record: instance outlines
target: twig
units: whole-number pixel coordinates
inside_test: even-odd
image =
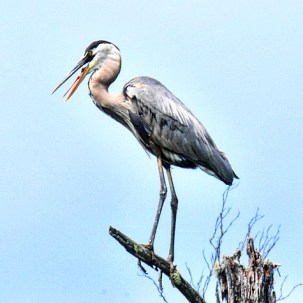
[[[271,224],[268,228],[264,238],[264,231],[263,229],[262,235],[259,242],[259,249],[262,254],[264,259],[267,257],[270,252],[274,247],[278,241],[279,240],[280,228],[280,224],[278,227],[276,232],[273,236],[269,236],[269,232],[272,226]],[[263,239],[263,244],[261,240],[261,239]]]
[[[204,299],[200,296],[198,292],[186,281],[176,269],[172,270],[170,264],[166,260],[159,256],[154,253],[143,245],[137,243],[122,233],[118,230],[110,226],[109,231],[110,235],[115,239],[131,254],[155,270],[159,269],[170,279],[174,287],[176,287],[186,298],[189,302],[194,303],[205,303]]]
[[[232,219],[226,227],[224,225],[226,218],[229,214],[231,210],[231,207],[226,207],[228,196],[230,191],[237,187],[239,185],[230,186],[224,191],[222,199],[222,204],[220,213],[217,218],[216,221],[213,234],[209,241],[214,251],[211,256],[209,263],[203,251],[203,257],[208,269],[208,274],[205,279],[203,288],[202,292],[202,296],[204,299],[209,284],[214,272],[214,267],[216,263],[219,263],[220,259],[223,239],[225,235],[229,230],[233,224],[240,216],[240,212],[238,212],[236,216]]]
[[[280,231],[280,224],[278,227],[276,233],[272,236],[270,236],[271,230],[273,225],[271,224],[266,230],[265,232],[264,228],[261,233],[260,231],[253,237],[256,242],[259,237],[258,243],[259,241],[258,249],[263,256],[264,260],[277,243],[279,239]],[[242,253],[246,242],[248,238],[252,236],[252,230],[254,226],[255,226],[257,222],[264,218],[264,215],[260,215],[259,212],[259,208],[257,208],[257,211],[248,224],[247,229],[247,231],[244,239],[242,243],[240,241],[239,246]]]
[[[259,208],[257,208],[257,210],[255,214],[252,218],[248,224],[247,231],[247,232],[243,241],[239,243],[239,247],[241,251],[242,252],[245,246],[245,244],[249,236],[250,238],[252,230],[252,229],[256,223],[264,217],[264,215],[260,215],[259,212]],[[256,233],[258,234],[254,236],[255,240],[256,240],[259,234],[260,233]]]
[[[191,270],[187,264],[186,262],[185,265],[188,272],[190,279],[190,284],[196,289],[193,279],[193,278]]]
[[[285,276],[285,279],[284,277],[283,281],[280,286],[280,294],[278,298],[277,297],[277,301],[282,301],[288,298],[294,291],[297,287],[303,286],[303,284],[301,283],[297,284],[294,286],[293,287],[286,296],[283,296],[283,288],[286,281],[288,277],[289,276]]]
[[[158,292],[160,297],[162,298],[164,302],[168,303],[168,302],[163,294],[163,290],[162,290],[161,286],[158,285],[154,279],[149,276],[147,272],[141,272],[143,273],[138,275],[141,276],[143,276],[151,281],[152,281]]]

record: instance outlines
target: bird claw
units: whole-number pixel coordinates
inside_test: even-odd
[[[151,253],[151,260],[154,261],[155,259],[155,254],[153,244],[147,243],[149,244],[142,244],[142,246],[149,250]]]
[[[155,250],[154,249],[152,244],[150,243],[146,244],[143,244],[141,245],[151,251]]]
[[[167,259],[167,261],[170,267],[170,271],[171,273],[175,271],[176,267],[177,266],[173,264],[173,258],[170,254]]]

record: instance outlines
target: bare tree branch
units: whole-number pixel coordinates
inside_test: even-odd
[[[205,303],[204,299],[200,296],[198,292],[182,277],[179,271],[175,268],[172,270],[169,263],[164,259],[154,253],[143,245],[137,243],[116,229],[110,226],[109,231],[110,235],[115,239],[131,254],[155,270],[159,270],[163,272],[171,281],[174,287],[176,287],[186,298],[189,302],[196,303]]]
[[[226,300],[227,303],[246,302],[260,302],[273,303],[284,300],[290,296],[296,288],[303,285],[301,283],[294,286],[287,295],[283,295],[283,287],[287,278],[287,275],[283,281],[280,288],[280,295],[277,299],[273,289],[274,281],[274,271],[280,265],[265,259],[278,242],[280,233],[280,227],[279,225],[276,232],[272,237],[272,224],[256,234],[254,238],[258,243],[258,250],[254,248],[254,244],[253,237],[251,237],[252,231],[257,222],[263,219],[264,215],[259,215],[259,208],[248,224],[244,241],[239,243],[239,248],[232,257],[228,257],[224,256],[221,262],[221,252],[224,237],[234,223],[239,217],[240,211],[226,224],[227,219],[231,212],[231,207],[227,207],[227,200],[230,190],[235,187],[229,187],[223,194],[221,209],[215,223],[214,231],[209,241],[213,251],[208,259],[203,249],[203,258],[206,265],[206,272],[203,270],[197,283],[195,283],[190,267],[186,264],[186,267],[190,278],[190,282],[186,281],[177,270],[176,266],[172,267],[166,260],[157,255],[145,246],[137,243],[116,229],[110,227],[109,232],[127,251],[138,259],[138,265],[141,269],[143,273],[142,275],[152,281],[163,301],[167,303],[167,301],[163,294],[162,283],[162,273],[166,275],[170,280],[173,286],[177,288],[185,297],[189,302],[196,303],[206,303],[205,299],[205,295],[212,277],[216,273],[217,279],[215,297],[217,303]],[[141,264],[141,261],[153,269],[159,272],[159,284],[150,276]],[[240,264],[241,253],[244,249],[246,243],[246,252],[249,258],[249,264],[247,268]],[[202,284],[203,286],[200,295],[199,292]]]

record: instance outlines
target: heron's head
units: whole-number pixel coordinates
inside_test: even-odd
[[[119,48],[112,43],[103,40],[99,40],[91,43],[86,49],[84,53],[81,57],[79,62],[77,64],[67,75],[57,86],[52,93],[53,93],[60,87],[74,74],[81,68],[81,71],[72,85],[67,91],[64,95],[65,97],[65,102],[69,99],[76,90],[85,77],[86,75],[99,69],[100,69],[106,60],[111,59],[111,57],[115,57],[118,55],[120,59],[120,53]]]

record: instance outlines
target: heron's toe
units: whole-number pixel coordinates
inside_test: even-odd
[[[173,259],[172,255],[169,255],[167,259],[167,263],[168,262],[170,267],[170,271],[173,272],[174,271],[176,267],[173,263]]]
[[[154,248],[153,244],[149,243],[147,244],[142,244],[143,247],[147,249],[151,252],[151,260],[153,261],[155,259],[155,255]]]

